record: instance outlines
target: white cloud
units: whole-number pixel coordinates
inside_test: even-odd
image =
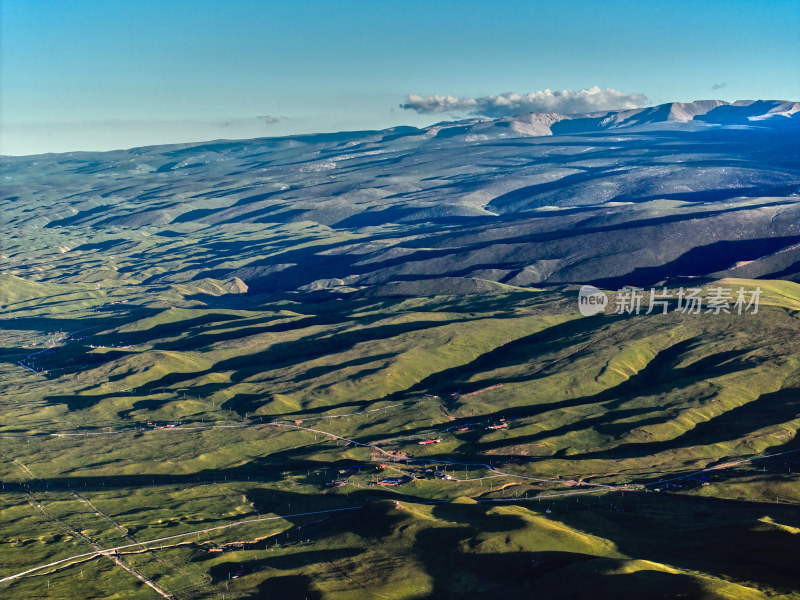
[[[534,112],[552,112],[564,114],[570,114],[619,109],[629,109],[641,107],[648,100],[645,95],[638,93],[631,94],[608,88],[603,89],[596,86],[582,90],[545,90],[522,94],[515,92],[472,98],[435,95],[425,97],[415,94],[409,94],[405,103],[399,106],[404,109],[415,111],[422,114],[431,114],[449,112],[457,112],[490,117],[499,117]]]

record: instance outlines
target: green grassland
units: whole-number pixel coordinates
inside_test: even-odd
[[[0,597],[19,598],[430,598],[536,597],[557,598],[800,598],[796,561],[799,533],[800,408],[800,285],[788,282],[725,280],[725,285],[763,288],[759,314],[578,315],[575,291],[507,288],[462,295],[396,296],[365,294],[260,296],[231,293],[230,281],[167,287],[123,280],[45,282],[5,275],[0,281],[0,502],[0,579],[52,562],[65,561],[0,584]],[[398,487],[377,487],[379,478],[414,477]],[[414,471],[427,468],[449,474],[448,480]],[[122,547],[116,554],[99,556],[98,550]]]
[[[427,128],[182,145],[3,159],[4,191],[0,202],[0,598],[348,599],[357,598],[800,598],[798,569],[800,437],[800,313],[797,143],[788,129],[715,127],[697,132],[603,131],[526,138],[478,121]],[[714,285],[763,289],[758,314],[615,314],[616,292],[605,315],[580,317],[575,281],[615,290],[628,283],[648,288],[664,280],[675,286]]]

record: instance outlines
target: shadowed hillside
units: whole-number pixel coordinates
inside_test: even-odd
[[[797,103],[765,102],[728,104],[709,101],[582,116],[560,116],[551,129],[523,129],[519,123],[533,122],[542,115],[438,124],[426,129],[412,128],[142,148],[104,153],[79,153],[3,159],[6,178],[0,220],[11,233],[2,240],[3,272],[37,280],[94,283],[109,281],[168,284],[239,278],[253,292],[355,288],[444,277],[468,277],[520,286],[586,283],[650,285],[670,277],[706,275],[798,279],[798,191],[800,187]]]

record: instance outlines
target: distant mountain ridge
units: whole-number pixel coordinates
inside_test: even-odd
[[[459,134],[465,136],[506,137],[510,135],[542,136],[572,134],[640,127],[651,129],[665,126],[673,129],[688,125],[697,127],[744,126],[767,127],[800,126],[800,102],[776,100],[742,100],[731,103],[720,100],[701,100],[687,103],[673,102],[645,108],[604,111],[581,114],[531,113],[495,119],[474,119],[435,125],[427,129],[441,135],[453,134],[452,128],[464,128]]]
[[[433,290],[483,290],[487,285],[542,286],[578,283],[651,285],[667,278],[729,276],[800,279],[800,105],[794,101],[702,101],[579,115],[536,113],[491,120],[471,119],[429,126],[158,146],[108,152],[81,152],[1,159],[4,177],[0,209],[0,272],[37,281],[102,285],[106,280],[193,285],[212,279],[223,290],[262,292],[374,289],[427,293]]]

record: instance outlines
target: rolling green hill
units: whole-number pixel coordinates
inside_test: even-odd
[[[797,327],[800,285],[788,282],[725,280],[720,285],[763,288],[758,314],[668,314],[579,316],[576,291],[499,289],[455,295],[352,295],[338,299],[201,294],[176,288],[167,307],[158,288],[127,286],[125,304],[99,297],[74,304],[76,309],[44,318],[35,305],[4,310],[3,424],[0,430],[5,537],[1,578],[64,559],[29,576],[0,583],[16,597],[33,597],[44,588],[51,597],[154,597],[159,593],[132,574],[120,583],[116,564],[91,553],[121,545],[117,559],[161,590],[179,599],[279,593],[288,598],[414,598],[544,594],[547,598],[640,597],[768,598],[797,596],[793,559],[800,494],[794,473],[800,412]],[[408,477],[397,487],[378,487],[378,479]],[[279,517],[347,508],[351,511]]]

